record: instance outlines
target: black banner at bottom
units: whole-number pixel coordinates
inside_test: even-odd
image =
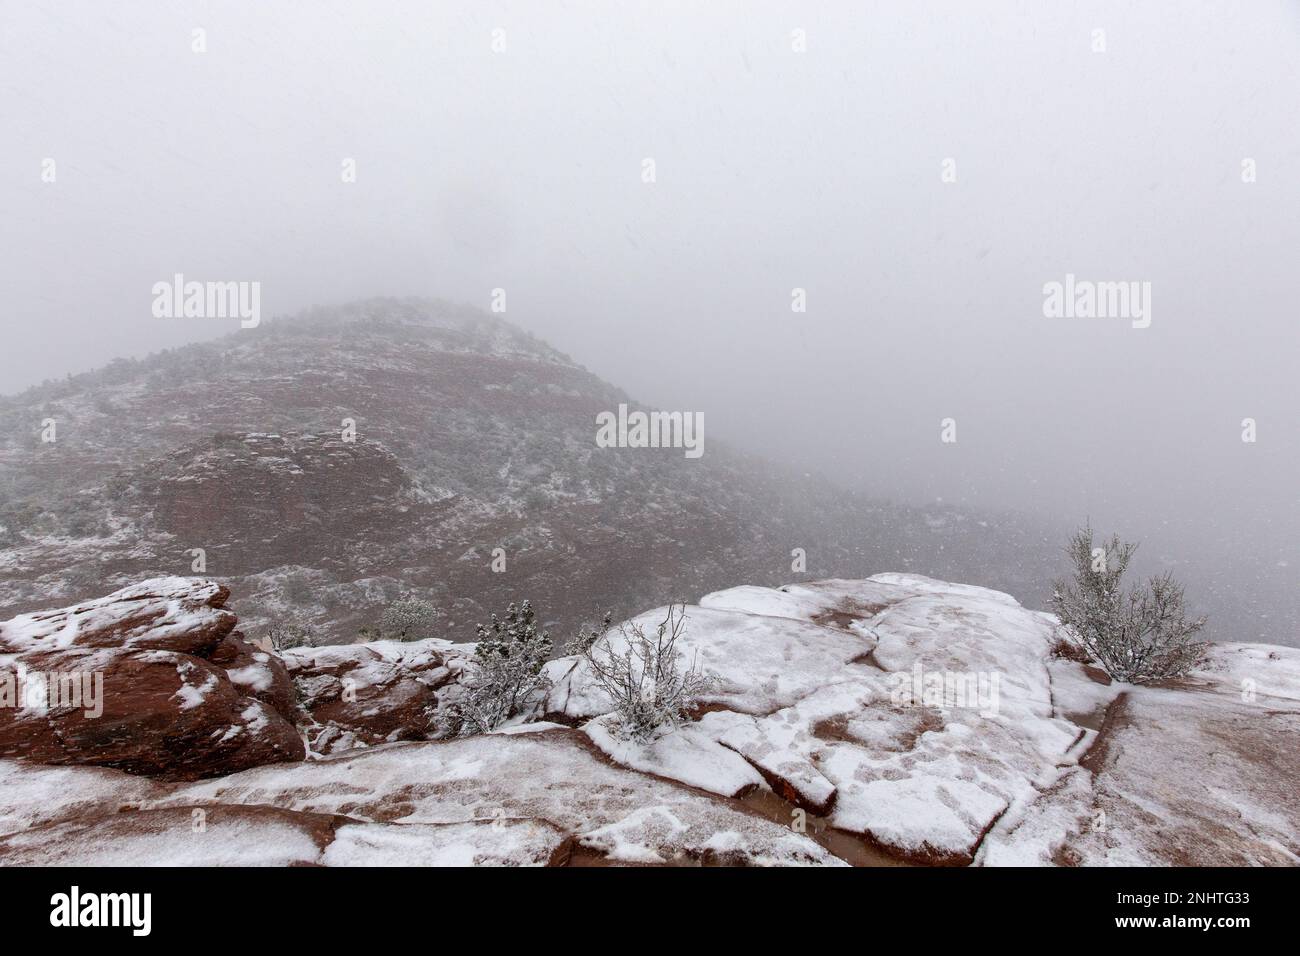
[[[641,934],[689,928],[693,945],[711,937],[733,944],[742,935],[771,946],[769,934],[797,927],[887,924],[938,933],[1056,932],[1071,940],[1101,936],[1185,938],[1194,934],[1226,943],[1257,930],[1276,932],[1296,927],[1296,871],[1280,869],[987,869],[749,870],[615,869],[525,870],[446,869],[11,869],[0,870],[7,928],[20,934],[78,935],[79,944],[97,937],[127,944],[194,942],[236,931],[266,942],[374,943],[395,934],[429,930],[431,921],[459,934],[481,932],[496,945],[516,934],[522,942],[579,930],[594,941],[607,932]]]

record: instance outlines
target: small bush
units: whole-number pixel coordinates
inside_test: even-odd
[[[552,643],[547,632],[538,632],[534,610],[528,600],[519,605],[511,604],[503,619],[493,615],[489,626],[479,625],[477,631],[478,641],[468,675],[462,680],[465,695],[449,711],[443,720],[445,731],[458,736],[484,733],[527,711],[550,688],[550,680],[541,672],[551,653]]]
[[[316,646],[317,640],[315,632],[308,626],[295,622],[279,622],[270,626],[266,633],[271,645],[272,649],[278,652],[298,647],[309,647]]]
[[[677,726],[696,703],[696,699],[714,685],[714,680],[698,669],[696,661],[684,672],[681,668],[676,643],[684,631],[687,619],[684,605],[669,605],[666,619],[657,625],[653,637],[647,636],[639,623],[629,623],[620,627],[620,649],[612,648],[609,639],[590,641],[584,654],[593,677],[615,705],[616,730],[623,738],[646,741],[664,726]]]
[[[565,650],[566,654],[572,656],[585,656],[600,637],[610,628],[612,620],[612,612],[607,611],[604,616],[600,625],[592,625],[586,624],[579,627],[577,634],[566,643]]]
[[[1208,644],[1192,638],[1205,624],[1206,618],[1186,619],[1183,588],[1167,573],[1125,590],[1120,582],[1138,545],[1127,543],[1114,536],[1101,547],[1094,548],[1091,528],[1085,528],[1076,533],[1065,550],[1074,566],[1074,579],[1055,583],[1051,606],[1073,639],[1116,680],[1136,684],[1183,676],[1204,662]]]
[[[433,629],[437,616],[437,608],[429,602],[416,598],[404,598],[393,602],[384,609],[380,623],[380,632],[386,640],[411,641],[421,640],[433,636]]]

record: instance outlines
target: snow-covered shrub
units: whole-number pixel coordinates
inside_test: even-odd
[[[465,736],[490,731],[511,718],[526,712],[550,687],[549,679],[541,672],[551,653],[552,643],[547,632],[538,631],[534,611],[528,600],[519,605],[511,604],[503,620],[493,613],[490,626],[478,625],[478,641],[473,658],[462,681],[463,695],[442,720],[445,732]]]
[[[268,629],[266,633],[272,648],[277,652],[299,647],[310,647],[316,645],[316,636],[312,629],[300,623],[290,621],[273,623]]]
[[[1055,583],[1051,606],[1073,639],[1116,680],[1137,684],[1184,675],[1204,662],[1208,644],[1192,638],[1205,625],[1206,618],[1186,619],[1183,589],[1168,572],[1125,590],[1120,582],[1138,545],[1122,542],[1116,534],[1101,547],[1094,548],[1091,527],[1075,533],[1065,550],[1074,565],[1074,579]]]
[[[584,656],[593,678],[614,703],[616,725],[613,729],[625,739],[646,740],[660,728],[679,724],[696,703],[696,699],[712,687],[714,680],[699,669],[696,660],[683,672],[676,644],[686,627],[685,604],[669,606],[666,618],[656,626],[653,636],[648,636],[639,623],[633,622],[620,626],[621,641],[611,642],[610,636],[588,643]]]
[[[380,623],[380,631],[385,639],[403,641],[412,641],[421,640],[433,636],[434,623],[437,617],[437,608],[429,602],[416,598],[403,598],[389,604],[382,613]]]
[[[580,626],[575,636],[568,641],[565,646],[565,654],[572,656],[585,656],[590,649],[602,635],[610,628],[612,620],[612,612],[606,612],[600,625],[585,624]]]

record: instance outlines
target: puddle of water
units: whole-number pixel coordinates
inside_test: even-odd
[[[806,817],[806,835],[834,855],[854,866],[869,867],[897,867],[910,865],[874,847],[858,836],[834,828],[823,818],[809,813]],[[793,805],[772,791],[759,789],[737,800],[757,814],[779,825],[788,827],[792,820]],[[574,841],[562,849],[560,857],[553,865],[572,867],[612,867],[645,864],[632,864],[608,859],[601,851],[583,846]],[[683,856],[654,865],[674,867],[726,866],[730,863],[725,859],[699,859]]]
[[[1062,717],[1080,727],[1095,731],[1100,731],[1104,720],[1106,706],[1104,705],[1089,712],[1063,712]]]
[[[883,866],[892,867],[909,866],[906,862],[898,859],[873,846],[861,837],[832,827],[826,818],[807,813],[805,835],[836,856],[854,866],[873,867]],[[759,789],[738,800],[760,815],[787,828],[793,819],[794,805],[770,790]]]

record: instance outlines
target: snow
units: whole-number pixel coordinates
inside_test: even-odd
[[[342,814],[361,821],[400,827],[522,819],[546,821],[585,844],[598,845],[617,830],[622,851],[666,860],[691,861],[720,830],[740,834],[737,857],[759,864],[836,863],[827,851],[807,837],[706,794],[611,764],[578,730],[553,730],[534,734],[482,736],[451,741],[391,744],[302,764],[268,766],[214,780],[183,785],[151,806],[186,806],[213,804],[265,805],[326,814]],[[663,808],[685,827],[640,826],[646,808]]]
[[[1212,644],[1209,665],[1196,675],[1201,678],[1234,686],[1239,693],[1290,700],[1300,700],[1300,649],[1259,643]]]
[[[232,682],[241,687],[260,692],[269,691],[273,685],[273,675],[268,668],[255,663],[244,667],[229,669],[227,672]]]
[[[688,605],[684,631],[678,643],[685,664],[695,661],[700,670],[717,678],[717,687],[702,698],[705,703],[720,704],[741,712],[763,714],[791,704],[818,687],[842,678],[852,659],[870,650],[870,644],[859,636],[807,622]],[[609,701],[589,677],[585,663],[562,657],[548,665],[548,673],[555,683],[546,708],[577,718],[597,716],[609,711]],[[633,618],[649,632],[667,615],[666,606]],[[616,653],[623,638],[615,631],[609,638]]]
[[[1015,865],[1065,861],[1085,865],[1169,866],[1174,865],[1298,865],[1300,860],[1295,821],[1300,818],[1300,757],[1293,743],[1300,731],[1300,705],[1275,700],[1246,702],[1231,684],[1218,688],[1187,689],[1125,687],[1113,706],[1109,729],[1085,768],[1070,768],[1030,804],[999,823],[986,842],[980,861],[986,865]]]
[[[704,702],[723,708],[644,747],[612,739],[599,718],[584,725],[596,745],[626,766],[722,793],[735,793],[758,778],[800,806],[828,814],[831,824],[917,861],[970,862],[990,828],[1006,813],[1031,801],[1083,753],[1090,733],[1067,718],[1055,703],[1050,653],[1056,637],[1055,620],[995,591],[906,574],[884,574],[861,582],[831,581],[773,589],[746,586],[713,593],[686,609],[685,655],[719,678],[719,686]],[[584,663],[567,658],[551,664],[555,685],[547,709],[589,719],[609,707],[586,677]],[[1074,664],[1059,663],[1066,702],[1090,712],[1110,698]],[[931,696],[928,687],[967,689],[971,694]],[[651,626],[666,613],[660,608],[636,619]]]
[[[449,667],[439,666],[442,661],[458,666],[466,655],[472,653],[473,645],[457,645],[444,640],[434,638],[417,641],[405,642],[386,640],[358,644],[292,648],[281,653],[291,675],[310,669],[326,672],[316,678],[304,678],[308,696],[324,687],[332,686],[336,680],[328,674],[343,675],[357,687],[381,685],[403,676],[431,685],[439,684],[449,673]]]
[[[1124,685],[1113,683],[1108,685],[1089,677],[1083,665],[1076,662],[1062,659],[1049,659],[1047,666],[1052,688],[1054,705],[1060,713],[1076,721],[1098,717],[1103,709],[1124,689]]]
[[[1056,862],[1056,856],[1068,839],[1085,831],[1095,823],[1089,812],[1091,796],[1091,775],[1080,766],[1065,769],[1058,781],[1046,790],[1046,795],[1020,804],[1008,811],[984,841],[977,862],[985,866],[1045,866]]]
[[[377,640],[365,643],[364,648],[375,658],[387,664],[403,664],[409,669],[414,669],[429,662],[434,656],[449,653],[461,653],[469,645],[453,643],[445,640],[431,638],[418,641]],[[299,647],[286,650],[281,654],[288,664],[291,660],[299,661],[298,668],[308,665],[319,668],[354,662],[357,658],[358,645],[343,644],[314,647]]]
[[[537,733],[549,730],[561,730],[566,729],[565,725],[544,721],[537,721],[530,723],[509,723],[496,728],[488,733],[496,735],[513,735]]]
[[[716,610],[737,611],[765,616],[809,620],[825,603],[819,595],[809,594],[798,589],[776,589],[752,586],[741,586],[708,594],[700,599],[699,606]]]
[[[252,734],[256,734],[265,728],[269,723],[267,706],[261,701],[252,700],[247,708],[241,712],[240,717],[245,723],[245,729]]]
[[[618,763],[644,773],[656,774],[725,796],[736,796],[753,789],[766,786],[761,776],[738,754],[724,747],[699,729],[688,725],[669,730],[645,743],[620,739],[605,726],[605,718],[599,718],[586,724],[583,729],[594,744]]]
[[[836,787],[811,761],[807,751],[807,730],[794,728],[781,719],[755,718],[745,715],[738,721],[728,721],[726,726],[714,730],[720,743],[741,755],[755,767],[784,781],[797,795],[796,803],[807,808],[825,808],[836,794]],[[701,723],[717,728],[722,714],[708,714]]]
[[[642,808],[617,821],[595,829],[586,834],[583,840],[584,845],[603,851],[610,860],[623,863],[660,864],[669,862],[662,854],[651,847],[680,844],[690,828],[668,806],[652,806]]]
[[[109,595],[68,608],[19,615],[0,624],[0,648],[15,654],[49,651],[84,650],[79,664],[86,670],[100,669],[112,655],[128,650],[167,646],[183,635],[212,631],[236,623],[233,613],[211,605],[222,589],[215,581],[169,576],[147,580],[121,589]]]
[[[83,820],[70,820],[40,829],[16,833],[0,840],[0,859],[7,865],[126,867],[157,866],[281,866],[319,862],[322,849],[306,826],[289,814],[270,812],[251,813],[242,808],[205,809],[198,819],[190,808],[138,812]]]
[[[164,651],[154,651],[139,655],[142,660],[174,663],[181,682],[179,688],[172,696],[179,699],[181,711],[193,709],[203,704],[209,694],[221,684],[215,674],[202,670],[191,660],[182,655]],[[190,682],[197,671],[201,674],[202,683],[197,684]]]
[[[100,768],[43,766],[15,760],[0,760],[0,835],[17,832],[70,817],[91,815],[96,812],[116,813],[120,808],[134,805],[146,799],[159,797],[166,792],[166,787],[142,778]]]
[[[563,842],[563,833],[543,821],[531,820],[507,820],[503,818],[491,822],[397,825],[359,824],[342,826],[320,861],[329,866],[403,866],[407,867],[545,865]]]
[[[0,862],[313,862],[337,865],[536,865],[559,860],[574,846],[625,863],[745,862],[766,865],[842,863],[818,842],[745,807],[737,797],[781,809],[783,799],[882,850],[913,861],[991,865],[1104,864],[1299,864],[1300,650],[1257,644],[1215,645],[1208,666],[1175,686],[1138,688],[1100,681],[1079,663],[1053,657],[1057,622],[994,591],[891,573],[870,579],[720,591],[688,607],[681,648],[719,681],[698,718],[641,743],[611,734],[606,701],[577,658],[547,664],[555,685],[539,714],[569,723],[516,721],[492,734],[459,740],[393,743],[191,783],[161,785],[101,769],[33,767],[0,760]],[[294,649],[284,657],[367,681],[466,647],[432,641]],[[998,692],[987,700],[936,700],[912,692],[935,676],[978,675]],[[30,619],[15,629],[22,640],[49,640],[69,625]],[[208,838],[189,840],[188,817],[196,806],[210,810]],[[252,730],[266,716],[262,703],[250,703],[239,719]],[[667,612],[659,608],[636,619],[652,628]]]

